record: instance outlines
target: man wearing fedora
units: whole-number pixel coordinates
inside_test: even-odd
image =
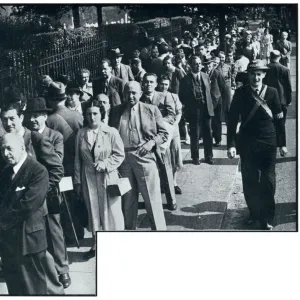
[[[277,50],[273,50],[270,54],[270,61],[272,61],[268,65],[269,70],[268,70],[265,78],[264,79],[264,83],[269,86],[276,88],[278,92],[282,110],[284,115],[284,122],[286,121],[287,107],[291,105],[292,97],[291,77],[289,68],[286,67],[280,63],[281,53]]]
[[[214,108],[214,115],[212,118],[212,125],[213,137],[215,141],[215,146],[218,147],[221,145],[222,133],[222,100],[225,98],[226,86],[225,80],[221,72],[217,70],[214,66],[214,60],[210,55],[206,55],[203,59],[203,63],[205,66],[206,73],[208,74],[210,81],[210,88],[211,96]]]
[[[47,236],[48,250],[54,259],[55,265],[60,281],[66,289],[71,283],[69,274],[69,270],[67,253],[63,231],[60,220],[60,208],[61,198],[57,189],[52,193],[47,195],[47,203],[48,213],[46,221]],[[29,100],[25,113],[32,131],[38,132],[44,136],[48,137],[54,148],[54,150],[60,158],[62,164],[64,149],[63,138],[62,134],[57,131],[51,129],[46,125],[47,115],[51,110],[47,108],[45,99],[41,97],[37,97]]]
[[[123,55],[125,54],[121,53],[119,48],[114,48],[116,49],[111,49],[110,53],[112,64],[112,74],[117,77],[123,80],[125,83],[129,81],[133,81],[134,79],[130,66],[126,65],[121,63]]]
[[[201,132],[203,136],[204,152],[204,156],[205,160],[208,164],[212,164],[213,153],[212,146],[211,119],[214,114],[214,109],[210,91],[210,81],[208,75],[201,71],[202,67],[202,63],[200,57],[194,55],[191,59],[191,73],[187,74],[181,81],[179,91],[179,97],[185,108],[187,119],[190,125],[191,149],[191,153],[193,164],[200,165],[199,154],[199,139]]]
[[[241,169],[244,195],[250,214],[247,223],[252,224],[259,220],[261,230],[272,230],[272,223],[275,213],[275,168],[277,148],[278,146],[282,157],[287,154],[285,134],[285,128],[281,106],[277,90],[262,83],[263,79],[266,75],[268,68],[264,64],[262,60],[254,60],[249,64],[247,69],[249,80],[249,84],[237,89],[232,101],[229,114],[228,125],[227,138],[228,158],[235,158],[238,149],[241,160]],[[239,130],[239,134],[236,134],[237,125],[241,118],[241,125]]]
[[[101,76],[98,78],[93,80],[93,95],[95,95],[104,94],[108,96],[110,101],[110,105],[113,107],[122,103],[123,101],[123,91],[125,82],[121,79],[117,77],[112,74],[112,70],[111,61],[108,59],[103,59],[101,62]]]
[[[73,172],[75,155],[75,136],[78,130],[82,127],[83,123],[83,118],[81,114],[77,111],[73,111],[69,109],[65,106],[65,101],[67,97],[65,92],[65,88],[63,84],[59,82],[52,82],[48,89],[48,102],[52,109],[52,114],[49,115],[46,122],[48,127],[59,132],[63,135],[64,139],[64,155],[64,164],[65,172],[67,176],[72,176]]]

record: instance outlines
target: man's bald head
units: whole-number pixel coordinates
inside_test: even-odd
[[[130,107],[134,106],[139,100],[142,94],[141,87],[140,83],[139,83],[136,81],[130,81],[128,82],[127,82],[124,88],[124,96],[125,100]]]
[[[26,153],[24,140],[23,137],[16,133],[6,133],[2,138],[0,143],[1,153],[3,157],[7,164],[14,165],[16,165],[22,158],[25,154]]]

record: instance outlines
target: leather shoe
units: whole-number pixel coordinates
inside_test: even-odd
[[[192,163],[195,165],[200,165],[200,163],[201,163],[199,159],[193,159]]]
[[[168,206],[168,210],[173,211],[177,209],[177,204],[175,203],[171,203],[173,204],[168,204],[167,208]]]
[[[209,158],[205,158],[205,162],[208,164],[213,165],[214,163],[212,158],[208,157]]]
[[[71,279],[69,275],[69,273],[65,273],[60,275],[59,276],[59,280],[62,284],[65,290],[67,288],[71,285]]]
[[[175,194],[182,194],[182,191],[179,186],[175,186],[174,189],[175,190]]]
[[[84,259],[87,260],[91,259],[91,258],[95,257],[96,251],[92,249],[89,250],[89,251],[84,254]]]
[[[221,142],[216,142],[215,145],[215,147],[220,147],[221,146]]]

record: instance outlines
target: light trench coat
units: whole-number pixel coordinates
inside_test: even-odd
[[[88,231],[95,232],[101,230],[124,230],[124,220],[121,205],[121,197],[112,197],[107,194],[107,185],[116,183],[119,177],[117,169],[125,159],[124,146],[120,136],[116,129],[102,123],[101,124],[96,138],[94,152],[95,162],[102,161],[105,166],[106,172],[100,172],[96,171],[91,150],[92,146],[88,141],[88,126],[79,130],[76,137],[74,184],[81,184],[81,188],[83,196],[88,212]]]

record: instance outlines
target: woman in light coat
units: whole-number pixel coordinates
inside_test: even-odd
[[[105,109],[99,100],[95,99],[86,105],[84,114],[87,125],[78,131],[76,138],[76,147],[74,184],[77,195],[82,195],[88,211],[88,231],[92,232],[94,237],[96,231],[103,230],[124,230],[124,220],[121,205],[121,196],[113,197],[107,193],[107,185],[115,184],[119,178],[117,169],[125,159],[124,146],[120,136],[117,130],[103,123],[105,116]],[[95,238],[94,244],[90,251],[86,255],[87,260],[95,255]]]

